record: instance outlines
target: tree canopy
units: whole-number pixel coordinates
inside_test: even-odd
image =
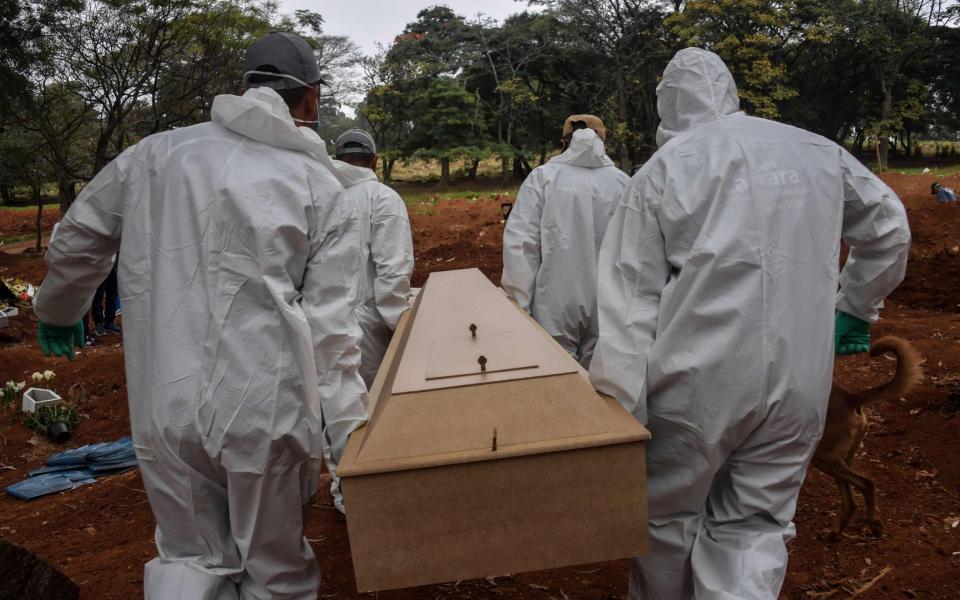
[[[310,41],[328,84],[321,109],[321,134],[329,141],[348,126],[370,129],[381,151],[384,178],[388,180],[396,160],[427,158],[440,162],[443,182],[449,181],[451,160],[465,158],[473,176],[479,159],[498,156],[503,180],[525,173],[558,147],[562,122],[568,114],[593,113],[605,120],[610,155],[627,171],[655,151],[657,81],[670,56],[691,44],[715,51],[727,62],[738,84],[744,111],[803,127],[862,151],[868,139],[876,140],[876,159],[884,165],[890,152],[913,154],[917,138],[957,140],[960,127],[960,7],[956,1],[924,0],[531,0],[502,22],[459,14],[442,4],[421,10],[413,22],[398,25],[395,39],[366,57],[348,37],[325,34],[323,15],[308,10],[282,15],[274,2],[262,0],[8,0],[0,8],[0,190],[7,199],[12,185],[28,186],[37,181],[56,182],[64,209],[71,203],[78,183],[88,180],[123,149],[149,134],[206,121],[215,94],[240,92],[243,51],[256,38],[270,30],[295,31]]]

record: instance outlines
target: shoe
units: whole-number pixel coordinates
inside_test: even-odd
[[[95,325],[95,335],[100,336],[106,335],[106,330],[104,325],[99,323]]]
[[[108,332],[120,335],[122,331],[120,327],[114,323],[105,324],[103,328]]]
[[[90,336],[88,336],[85,340],[84,347],[89,347],[95,345],[96,341],[94,337]]]

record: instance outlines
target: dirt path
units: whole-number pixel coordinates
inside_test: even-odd
[[[34,250],[36,246],[36,239],[29,239],[31,240],[26,240],[0,245],[0,251],[9,254],[22,254],[26,252],[30,252]],[[41,246],[45,248],[49,241],[49,234],[43,234],[41,241]]]
[[[960,566],[960,466],[957,427],[960,423],[960,312],[960,259],[949,251],[960,240],[960,207],[933,204],[928,197],[929,178],[893,176],[888,178],[908,207],[915,238],[907,281],[890,299],[874,334],[898,334],[910,339],[926,357],[927,381],[906,400],[876,407],[858,467],[876,479],[885,529],[878,539],[854,527],[840,543],[822,542],[817,536],[832,525],[840,501],[832,481],[812,469],[797,504],[797,537],[790,547],[790,566],[782,597],[794,600],[845,598],[877,579],[858,599],[903,598],[956,599]],[[153,518],[137,471],[28,504],[0,495],[0,537],[35,550],[80,584],[84,599],[129,599],[142,595],[142,564],[154,555],[152,540]],[[81,380],[94,396],[72,445],[112,439],[129,432],[122,354],[117,338],[103,338],[104,344],[85,350],[75,363],[41,357],[34,341],[36,322],[29,310],[0,334],[0,382],[23,379],[36,370],[55,369],[62,387]],[[430,271],[478,266],[496,283],[500,274],[500,199],[446,201],[430,208],[412,210],[417,265],[414,284],[420,285]],[[626,561],[607,563],[378,594],[387,599],[451,598],[623,598],[627,580]],[[324,575],[320,598],[356,598],[345,524],[337,518],[324,487],[313,506],[309,535]],[[41,441],[30,442],[32,434],[6,413],[1,415],[0,464],[15,468],[0,471],[0,487],[22,478],[26,470],[39,466],[53,448]],[[892,365],[888,360],[852,357],[837,360],[837,376],[854,389],[868,386],[890,377]],[[0,276],[21,276],[38,283],[43,273],[43,262],[29,255],[11,256],[0,253]],[[958,180],[943,183],[960,188]]]

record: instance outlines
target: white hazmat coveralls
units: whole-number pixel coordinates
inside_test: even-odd
[[[365,420],[364,387],[358,373],[360,332],[354,312],[360,240],[357,218],[345,200],[323,142],[311,129],[296,127],[284,102],[272,89],[254,88],[239,96],[219,95],[212,105],[212,122],[150,136],[119,156],[93,179],[65,216],[47,253],[48,274],[34,302],[39,319],[58,326],[76,323],[89,307],[94,289],[111,268],[111,256],[119,250],[119,280],[124,313],[126,373],[133,438],[145,486],[157,522],[156,541],[159,556],[145,566],[145,596],[149,599],[316,599],[319,582],[318,565],[303,533],[309,500],[316,489],[325,441],[339,458],[350,432]]]
[[[408,307],[407,298],[410,293],[410,279],[414,266],[412,235],[406,206],[400,196],[389,187],[379,182],[372,169],[358,167],[335,159],[334,164],[346,187],[346,198],[358,212],[362,245],[362,262],[357,312],[362,333],[360,374],[369,389],[372,384],[392,336],[402,314]]]
[[[573,131],[570,144],[566,151],[531,172],[521,187],[503,234],[503,270],[501,284],[506,293],[534,318],[556,341],[585,367],[589,366],[597,336],[595,270],[597,256],[608,222],[629,178],[613,164],[605,152],[603,142],[591,128]]]
[[[719,56],[699,49],[685,49],[668,64],[658,89],[660,150],[634,176],[609,225],[598,263],[599,338],[590,373],[597,390],[612,395],[652,432],[647,461],[651,540],[650,555],[632,560],[630,594],[632,599],[775,599],[780,591],[787,563],[786,542],[793,538],[796,500],[809,461],[822,432],[832,376],[834,308],[874,321],[884,298],[904,277],[910,237],[904,208],[893,192],[839,145],[804,130],[741,114],[734,81]],[[838,261],[841,237],[851,246],[837,301]]]

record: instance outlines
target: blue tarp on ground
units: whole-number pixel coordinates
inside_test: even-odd
[[[25,500],[30,500],[38,497],[94,482],[96,477],[125,471],[138,466],[130,437],[125,437],[116,441],[88,445],[55,454],[48,459],[46,466],[28,472],[28,479],[8,486],[5,491],[12,496]]]

